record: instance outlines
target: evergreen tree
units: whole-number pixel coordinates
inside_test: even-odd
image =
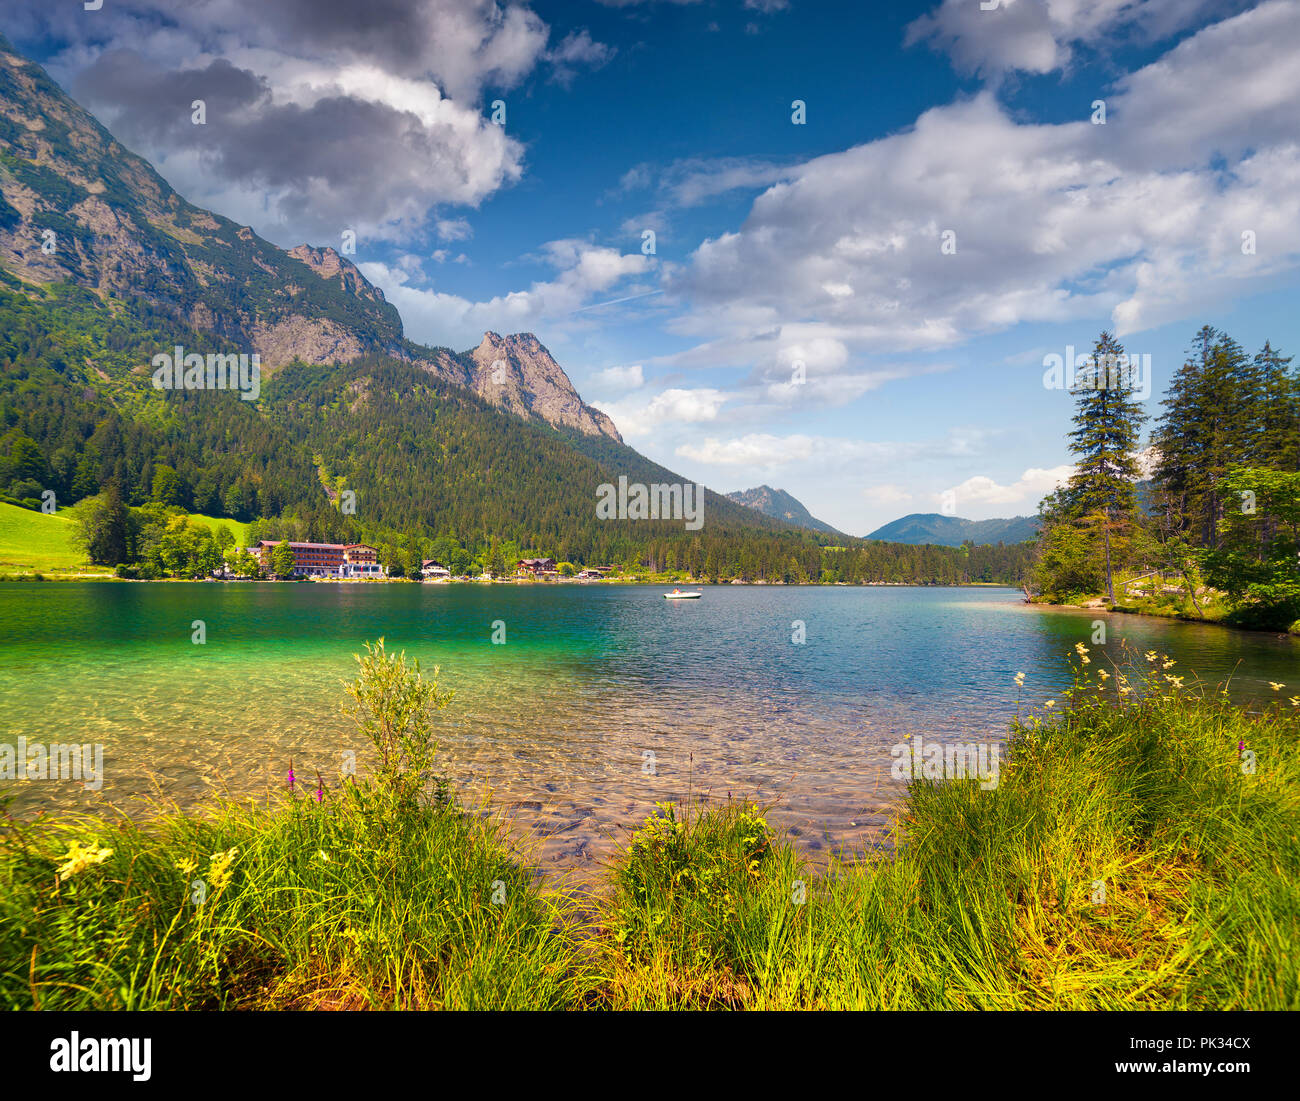
[[[1135,455],[1146,414],[1134,396],[1134,371],[1122,346],[1107,332],[1103,332],[1094,346],[1090,361],[1078,377],[1073,392],[1076,400],[1075,429],[1069,435],[1069,450],[1076,458],[1076,470],[1063,493],[1067,512],[1077,526],[1096,530],[1104,545],[1107,594],[1114,605],[1112,539],[1126,536],[1139,512],[1135,486],[1139,473]]]
[[[48,468],[43,454],[38,444],[28,436],[20,435],[14,439],[11,449],[11,459],[13,463],[13,477],[18,480],[29,480],[44,486],[48,473]]]
[[[1230,464],[1249,460],[1260,448],[1260,385],[1252,363],[1234,340],[1206,325],[1196,335],[1192,353],[1172,381],[1154,440],[1157,450],[1156,478],[1171,534],[1187,534],[1205,547],[1216,547],[1224,505],[1221,483]]]
[[[152,499],[163,504],[183,507],[185,503],[183,481],[175,470],[166,464],[158,464],[153,470],[151,493]]]
[[[1261,467],[1290,472],[1300,471],[1300,377],[1290,371],[1291,357],[1283,357],[1267,342],[1255,358],[1259,381],[1261,412],[1259,419],[1260,444],[1256,458]]]

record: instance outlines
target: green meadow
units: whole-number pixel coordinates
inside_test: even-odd
[[[352,714],[377,751],[375,771],[337,783],[289,773],[277,805],[213,804],[205,814],[162,810],[149,821],[6,822],[0,849],[0,1003],[15,1009],[357,1008],[710,1009],[1300,1009],[1300,700],[1284,692],[1253,714],[1216,692],[1188,691],[1168,660],[1152,653],[1131,669],[1088,675],[1080,648],[1075,686],[1051,707],[1015,720],[995,786],[972,780],[914,780],[890,856],[813,870],[772,832],[760,807],[663,805],[630,839],[601,890],[581,898],[539,881],[509,843],[501,820],[464,807],[435,770],[429,715],[452,699],[381,642],[365,656],[349,693]]]
[[[6,503],[0,503],[0,574],[44,572],[76,572],[83,568],[95,572],[98,568],[88,566],[85,552],[74,538],[74,523],[66,512],[50,515]]]
[[[189,513],[189,518],[215,532],[219,527],[226,527],[235,538],[235,546],[248,547],[248,529],[250,525],[225,517],[213,517],[201,514]]]
[[[71,573],[112,575],[113,571],[107,567],[90,565],[84,550],[75,537],[74,509],[64,509],[52,515],[0,502],[0,576],[11,575],[23,576],[38,573],[56,576]],[[231,519],[190,513],[190,518],[213,531],[223,526],[230,530],[238,546],[247,546],[248,525]]]

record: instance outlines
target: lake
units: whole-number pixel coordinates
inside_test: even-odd
[[[489,795],[535,843],[544,867],[592,871],[662,799],[735,796],[774,804],[769,818],[811,856],[867,852],[881,843],[905,792],[890,776],[890,747],[909,735],[968,741],[999,740],[1017,709],[1016,672],[1026,673],[1021,709],[1057,698],[1072,679],[1065,657],[1079,642],[1112,655],[1156,649],[1212,685],[1231,679],[1230,693],[1243,703],[1273,698],[1270,679],[1300,691],[1300,639],[1153,619],[1026,606],[1015,589],[985,588],[705,586],[700,601],[664,601],[659,586],[123,583],[0,583],[0,741],[102,742],[106,777],[100,792],[86,792],[77,781],[0,781],[23,816],[110,803],[134,812],[152,791],[189,806],[216,793],[263,795],[283,783],[291,759],[297,776],[337,782],[347,752],[364,764],[363,746],[340,707],[363,642],[385,636],[389,649],[404,649],[457,694],[438,720],[441,767],[470,799]],[[1104,648],[1090,641],[1098,618],[1108,625]],[[194,644],[195,620],[203,622],[207,642]]]

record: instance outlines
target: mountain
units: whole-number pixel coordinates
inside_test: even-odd
[[[770,517],[786,521],[800,527],[838,537],[844,537],[842,533],[811,515],[801,502],[785,491],[762,485],[748,490],[733,492],[725,495],[731,500]]]
[[[490,404],[529,419],[621,441],[612,420],[582,401],[562,368],[531,333],[504,337],[489,332],[477,348],[458,354],[446,348],[426,348],[405,339],[399,313],[350,261],[332,249],[302,245],[285,252],[230,220],[194,206],[175,193],[146,161],[123,148],[102,125],[70,99],[38,66],[23,59],[0,37],[0,264],[25,284],[40,286],[66,282],[91,289],[102,299],[126,298],[146,305],[156,316],[206,334],[225,349],[259,354],[265,376],[292,362],[341,365],[375,353],[406,361],[440,378],[473,391]]]
[[[0,493],[21,501],[53,488],[60,505],[73,503],[116,481],[132,506],[158,499],[161,484],[170,503],[243,521],[291,517],[302,531],[361,534],[450,532],[471,540],[509,539],[585,561],[648,553],[665,562],[664,542],[690,540],[701,569],[723,538],[778,539],[754,558],[783,565],[816,544],[790,527],[706,491],[707,531],[684,533],[681,521],[599,521],[594,510],[597,487],[625,475],[632,481],[682,483],[686,480],[627,448],[610,418],[582,401],[561,366],[534,335],[486,333],[478,347],[460,353],[406,341],[397,312],[351,261],[331,248],[278,249],[246,228],[186,202],[157,174],[0,38]],[[197,353],[259,353],[263,382],[255,402],[206,391],[154,390],[151,357],[178,345]],[[335,505],[345,487],[358,495],[356,518],[344,524]]]
[[[975,521],[938,514],[911,514],[880,527],[865,537],[866,539],[918,545],[927,544],[946,546],[958,546],[967,541],[980,545],[1020,543],[1035,538],[1037,531],[1036,517],[1021,517]]]

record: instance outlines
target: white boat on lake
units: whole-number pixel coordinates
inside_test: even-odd
[[[662,594],[665,599],[697,599],[702,596],[702,592],[697,591],[693,592],[682,592],[679,590],[675,589],[670,593]]]

